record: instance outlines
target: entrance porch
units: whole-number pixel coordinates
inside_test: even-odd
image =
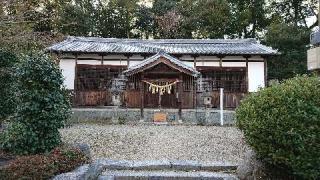
[[[179,117],[182,116],[181,112],[182,108],[196,108],[196,81],[200,73],[195,69],[183,63],[177,59],[163,52],[160,52],[123,72],[125,75],[135,81],[129,81],[128,85],[139,83],[140,97],[140,102],[141,118],[144,119],[144,108],[149,107],[154,108],[158,107],[160,109],[164,107],[169,108],[179,108]],[[128,100],[127,107],[134,107]],[[126,99],[137,98],[137,97],[126,96]],[[125,92],[130,92],[132,88],[128,88]]]

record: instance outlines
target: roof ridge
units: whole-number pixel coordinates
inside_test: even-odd
[[[256,39],[252,38],[240,39],[147,39],[127,38],[113,38],[93,37],[73,36],[68,36],[66,40],[69,41],[78,41],[87,42],[108,43],[114,43],[118,42],[133,43],[143,43],[166,44],[230,44],[249,43],[257,43]]]

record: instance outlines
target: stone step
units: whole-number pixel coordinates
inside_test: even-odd
[[[190,172],[182,171],[144,171],[124,170],[105,170],[98,178],[98,180],[237,180],[238,178],[234,175],[214,172],[198,171],[188,171]]]
[[[233,176],[238,166],[230,163],[212,163],[193,161],[186,161],[176,160],[170,161],[166,160],[144,161],[115,160],[104,159],[99,159],[90,165],[84,179],[96,179],[100,176],[100,179],[118,179],[122,180],[133,179],[169,179],[173,178],[184,179],[184,178],[188,179],[192,178],[199,179],[235,179],[235,177]]]
[[[105,169],[116,170],[171,170],[176,171],[174,170],[181,171],[179,170],[186,171],[207,171],[211,172],[224,171],[234,171],[237,169],[237,165],[229,163],[218,163],[220,162],[212,163],[205,162],[191,161],[185,161],[179,160],[169,161],[165,160],[145,161],[131,161],[111,160],[105,160],[103,164]]]

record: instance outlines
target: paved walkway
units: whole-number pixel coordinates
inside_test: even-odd
[[[238,163],[243,157],[243,153],[248,149],[244,143],[242,134],[235,127],[196,126],[166,126],[144,125],[135,126],[123,125],[76,125],[69,128],[61,129],[63,141],[69,143],[86,143],[90,145],[94,159],[101,158],[124,160],[193,160],[205,162],[225,162]]]

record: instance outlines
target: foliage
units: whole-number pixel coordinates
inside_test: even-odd
[[[179,3],[178,7],[179,11],[182,15],[181,29],[180,29],[182,36],[190,38],[194,37],[195,38],[224,38],[224,34],[225,35],[229,34],[228,29],[228,25],[230,22],[231,17],[231,13],[230,8],[226,0],[211,1],[199,0],[196,1],[192,0],[184,0]]]
[[[43,0],[13,0],[11,1],[0,1],[1,10],[0,11],[0,47],[6,50],[10,50],[14,52],[20,52],[24,53],[32,50],[36,50],[43,49],[49,45],[55,42],[63,40],[59,32],[53,32],[55,27],[55,23],[57,19],[57,14],[56,4],[58,0],[49,1]]]
[[[272,10],[271,15],[278,18],[283,20],[284,23],[290,24],[294,24],[295,26],[299,26],[308,27],[306,19],[311,16],[317,16],[317,13],[316,13],[318,5],[319,0],[284,0],[280,1],[274,0],[270,0],[270,7],[273,11]],[[311,24],[311,28],[315,27],[317,24],[317,22],[312,25]]]
[[[297,27],[293,25],[288,25],[283,23],[281,24],[273,24],[270,26],[266,35],[266,44],[276,49],[278,49],[281,54],[280,56],[272,57],[268,62],[268,73],[269,79],[277,79],[281,80],[293,77],[298,74],[305,74],[307,71],[307,48],[306,46],[309,42],[309,37],[310,31],[306,28],[301,27]]]
[[[319,141],[320,135],[320,82],[318,77],[297,76],[297,77],[284,81],[282,84],[276,84],[268,88],[260,90],[259,92],[251,94],[244,100],[236,111],[237,126],[243,131],[247,142],[256,152],[259,157],[270,166],[275,166],[278,170],[284,168],[298,178],[311,179],[315,179],[320,176],[319,161],[320,163],[320,145]]]
[[[294,42],[304,47],[290,51],[279,48],[283,55],[271,60],[268,78],[286,79],[305,72],[305,64],[306,60],[305,47],[309,42],[306,38],[311,29],[315,27],[318,23],[308,24],[306,19],[312,16],[318,18],[317,0],[241,0],[217,0],[213,1],[203,0],[155,0],[149,1],[152,5],[147,4],[140,0],[49,0],[14,0],[1,2],[2,8],[0,12],[0,47],[20,52],[43,49],[51,44],[62,40],[64,35],[83,36],[95,36],[113,38],[223,38],[257,38],[275,47],[282,46],[288,41],[302,33],[301,40]],[[275,33],[279,27],[283,27],[280,34]],[[273,43],[267,39],[273,39],[278,43]],[[295,27],[298,31],[292,31]],[[292,33],[292,37],[286,35]],[[279,39],[285,41],[277,41]]]
[[[17,62],[18,62],[17,58],[14,54],[0,49],[0,100],[1,98],[0,105],[0,123],[14,113],[16,107],[16,103],[17,101],[15,91],[16,93],[15,85],[16,87],[16,80],[14,76],[14,67]]]
[[[29,127],[22,123],[18,122],[11,122],[5,130],[5,131],[1,133],[0,139],[1,145],[1,149],[6,150],[12,153],[17,154],[28,154],[31,150],[29,149],[31,145],[30,144],[30,140],[31,142],[39,140],[36,134],[36,133],[28,129],[28,128]]]
[[[69,147],[63,146],[55,148],[49,155],[42,154],[18,157],[10,162],[9,164],[0,170],[0,176],[5,179],[11,180],[12,179],[49,179],[55,175],[71,171],[77,167],[87,162],[88,161],[85,155],[78,149],[71,148]]]
[[[13,123],[4,133],[5,137],[2,143],[3,148],[12,152],[19,154],[37,153],[48,152],[60,144],[60,135],[58,129],[62,127],[65,120],[69,117],[70,107],[70,102],[66,90],[62,87],[63,79],[60,70],[54,62],[45,55],[41,54],[36,54],[29,56],[24,56],[17,71],[17,75],[19,79],[19,105],[17,110],[17,114]]]
[[[231,12],[232,14],[230,17],[231,21],[228,25],[229,29],[229,35],[236,37],[256,38],[259,35],[256,33],[260,32],[267,27],[269,22],[270,22],[267,16],[266,15],[268,11],[265,0],[229,0],[231,8]]]
[[[137,11],[136,12],[137,19],[136,20],[134,24],[136,25],[134,25],[138,32],[138,37],[145,38],[147,39],[152,35],[154,27],[154,20],[153,15],[151,10],[152,9],[147,7],[142,5],[143,6],[139,6]]]
[[[59,31],[60,32],[66,35],[79,36],[88,36],[94,31],[95,23],[94,25],[95,16],[94,12],[95,10],[93,6],[93,1],[91,0],[84,0],[80,1],[74,1],[76,2],[68,1],[64,2],[64,5],[61,7],[59,16],[60,16],[59,20],[57,22],[57,27]]]

